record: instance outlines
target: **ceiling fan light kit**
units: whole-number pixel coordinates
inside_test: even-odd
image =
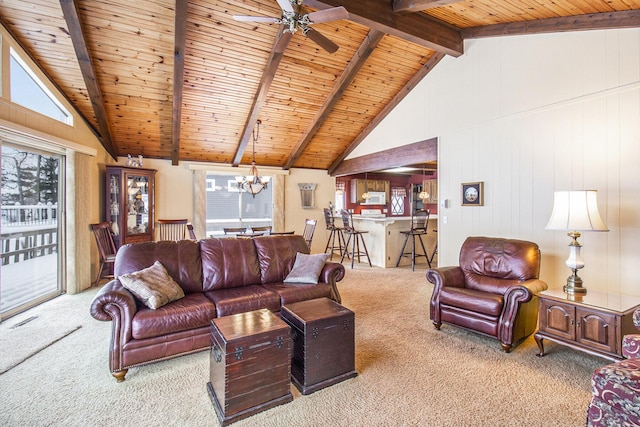
[[[277,23],[284,26],[283,33],[287,33],[294,34],[299,30],[322,48],[331,53],[333,53],[338,50],[339,46],[329,39],[312,28],[311,25],[321,23],[345,19],[349,18],[349,13],[344,7],[340,6],[309,13],[302,13],[302,0],[276,0],[282,10],[282,14],[280,18],[263,17],[255,16],[233,15],[233,19],[237,21],[246,22]],[[297,9],[294,9],[294,4]]]

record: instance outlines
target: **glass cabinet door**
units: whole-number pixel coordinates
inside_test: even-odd
[[[126,216],[127,235],[136,234],[149,233],[150,229],[149,212],[149,177],[147,176],[128,173],[126,176],[127,198],[127,218]]]

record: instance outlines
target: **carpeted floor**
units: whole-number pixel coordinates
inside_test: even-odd
[[[382,269],[358,266],[353,270],[348,268],[346,278],[338,285],[345,305],[356,314],[356,363],[357,377],[304,397],[292,386],[294,401],[233,424],[239,427],[248,426],[584,426],[586,408],[590,398],[590,378],[592,370],[609,362],[551,343],[546,344],[548,353],[543,359],[535,356],[537,349],[532,336],[508,354],[503,353],[497,341],[446,325],[436,332],[428,318],[428,304],[432,287],[426,280],[422,269]],[[130,370],[124,383],[117,383],[109,373],[107,348],[110,335],[110,323],[94,320],[87,311],[96,289],[78,295],[62,297],[0,324],[0,334],[23,319],[53,311],[67,320],[69,326],[83,326],[0,375],[0,425],[5,426],[217,426],[218,422],[206,389],[209,378],[209,355],[207,351]],[[2,353],[13,351],[12,346],[1,348]]]

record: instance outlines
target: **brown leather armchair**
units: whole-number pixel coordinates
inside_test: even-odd
[[[426,274],[427,280],[434,284],[430,307],[430,317],[437,330],[444,323],[451,324],[481,333],[498,339],[504,352],[509,352],[515,344],[534,332],[537,324],[538,306],[537,294],[549,287],[542,281],[538,280],[541,256],[538,245],[532,242],[510,239],[483,237],[470,237],[463,243],[460,253],[458,266],[429,269]]]

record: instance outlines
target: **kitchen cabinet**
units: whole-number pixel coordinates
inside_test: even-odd
[[[594,354],[611,360],[619,360],[623,358],[621,344],[623,335],[637,332],[632,319],[633,313],[640,305],[640,299],[618,295],[606,294],[590,291],[585,295],[579,295],[569,296],[560,289],[544,291],[539,294],[539,329],[534,336],[540,351],[538,356],[544,356],[543,338],[589,353]]]
[[[438,179],[429,179],[422,182],[423,187],[423,191],[426,191],[429,195],[428,199],[424,199],[424,203],[429,204],[437,204],[438,200]]]
[[[362,194],[366,192],[385,192],[387,201],[389,200],[390,186],[390,182],[387,180],[373,180],[355,179],[351,179],[351,190],[350,194],[351,203],[361,203],[365,201],[361,198]]]
[[[155,210],[154,198],[155,188],[155,176],[156,170],[132,167],[114,166],[106,166],[106,219],[110,224],[112,234],[117,248],[124,244],[142,242],[153,241],[154,232]]]

